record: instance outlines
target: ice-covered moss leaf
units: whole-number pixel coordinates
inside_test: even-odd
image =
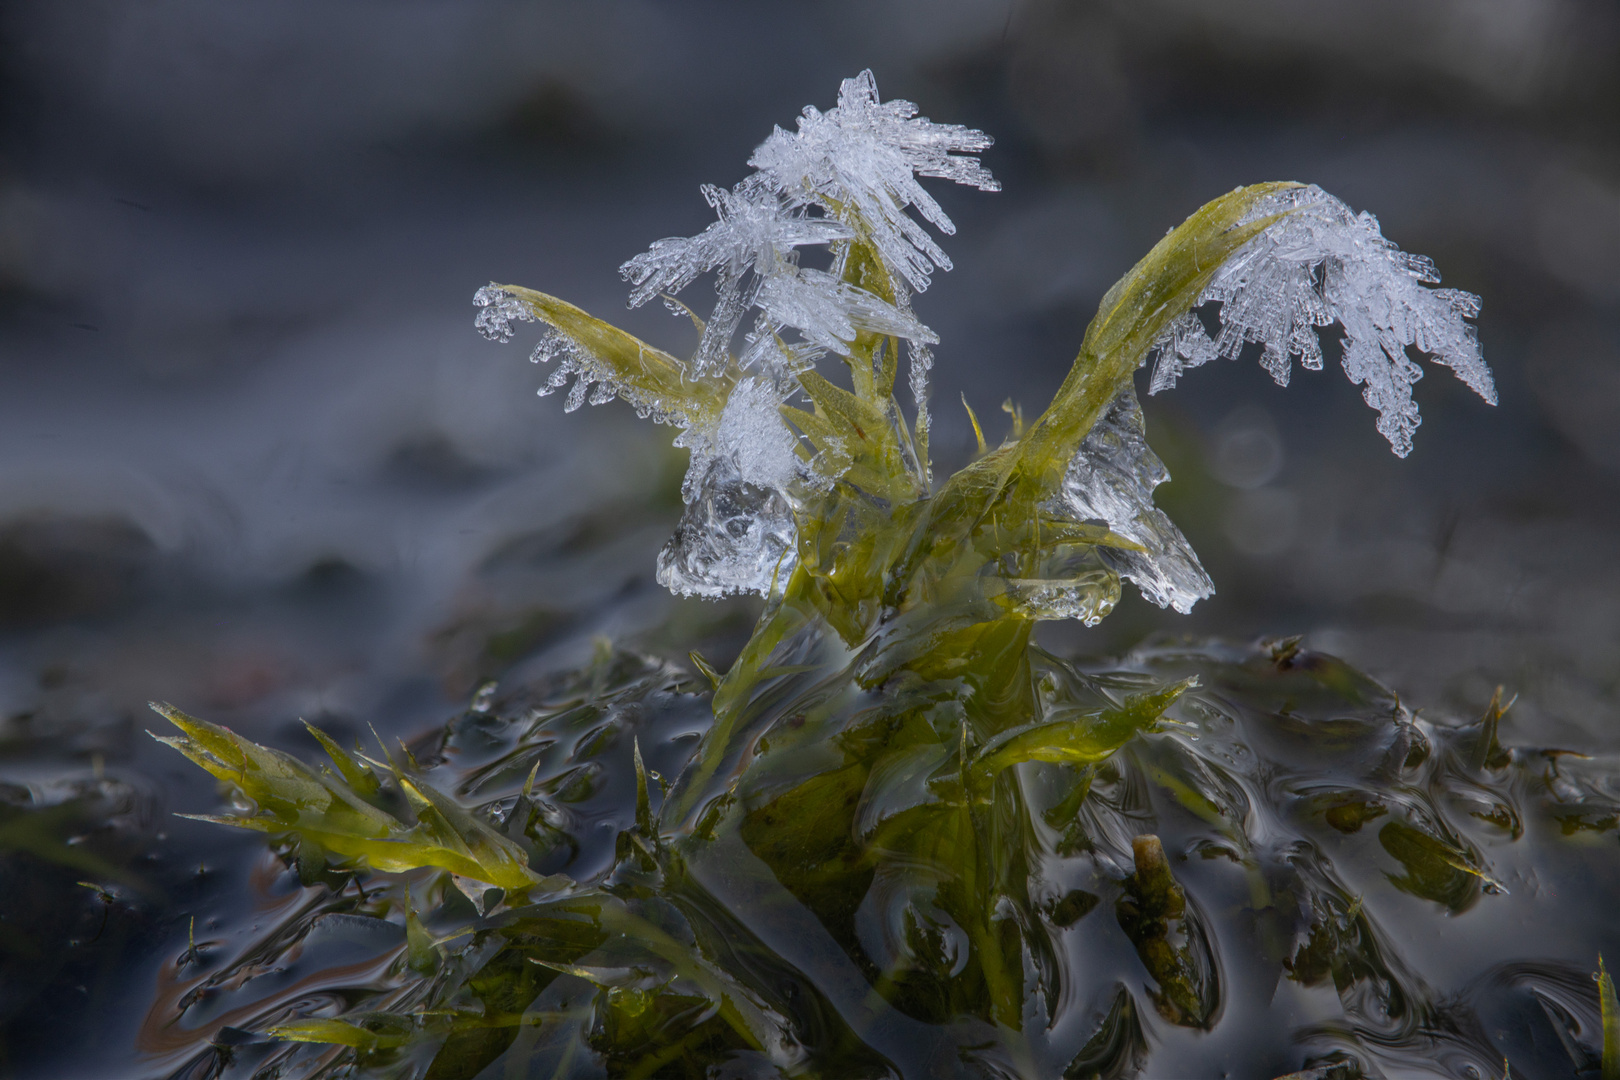
[[[519,299],[515,293],[493,283],[476,290],[473,302],[480,310],[475,320],[475,327],[486,339],[502,343],[511,341],[515,332],[512,326],[513,322],[534,322],[536,317],[529,307]]]
[[[1287,183],[1267,183],[1239,189],[1209,202],[1168,234],[1106,293],[1087,329],[1080,352],[1051,404],[1019,441],[1016,463],[1021,496],[1041,503],[1057,494],[1074,451],[1129,383],[1133,373],[1172,322],[1188,313],[1225,261],[1289,210],[1255,217],[1253,211],[1273,194],[1299,186]]]
[[[1115,533],[1141,546],[1139,550],[1122,547],[1099,547],[1100,560],[1137,585],[1144,597],[1161,607],[1169,606],[1185,614],[1197,601],[1214,593],[1214,586],[1185,537],[1164,512],[1153,505],[1153,489],[1170,479],[1168,471],[1146,443],[1144,418],[1133,389],[1126,388],[1093,427],[1069,463],[1053,512],[1081,521],[1099,521]]]
[[[1196,312],[1190,310],[1159,335],[1152,393],[1173,386],[1184,371],[1221,356],[1235,358],[1248,342],[1263,345],[1262,364],[1279,384],[1287,386],[1294,356],[1310,371],[1324,366],[1317,330],[1338,323],[1344,330],[1342,366],[1352,382],[1363,387],[1363,398],[1380,414],[1376,425],[1398,456],[1406,456],[1421,420],[1410,389],[1423,373],[1407,354],[1408,346],[1447,367],[1487,402],[1496,404],[1495,384],[1482,356],[1472,319],[1480,312],[1480,297],[1459,290],[1429,288],[1441,280],[1431,260],[1404,252],[1382,235],[1377,219],[1368,213],[1356,214],[1343,202],[1312,185],[1286,188],[1267,195],[1250,212],[1254,218],[1283,215],[1224,263],[1198,298],[1198,304],[1218,301],[1221,329],[1211,340]]]
[[[1152,506],[1151,491],[1164,472],[1156,459],[1131,460],[1133,450],[1147,451],[1127,406],[1104,424],[1077,463],[1077,452],[1130,385],[1134,371],[1164,327],[1189,308],[1226,257],[1253,238],[1275,219],[1244,220],[1256,202],[1284,185],[1268,184],[1233,192],[1204,206],[1164,239],[1104,296],[1069,374],[1046,412],[1020,435],[959,471],[933,499],[902,564],[890,573],[889,601],[902,602],[907,582],[921,583],[905,602],[918,602],[930,595],[946,561],[959,560],[961,567],[1016,555],[1021,576],[1002,580],[1020,613],[1029,619],[1076,618],[1091,622],[1108,613],[1117,597],[1118,575],[1127,571],[1156,601],[1184,607],[1207,592],[1207,582],[1185,542]],[[1050,558],[1041,522],[1054,518],[1069,524],[1095,523],[1127,541],[1118,551],[1077,551],[1056,560]]]
[[[567,409],[579,407],[593,383],[592,403],[600,404],[618,395],[642,416],[684,426],[714,425],[719,419],[732,380],[728,376],[694,381],[678,359],[558,298],[529,288],[492,284],[479,290],[474,301],[485,310],[478,318],[482,329],[491,312],[518,312],[498,323],[505,331],[512,316],[544,322],[550,329],[531,359],[556,363],[543,395],[575,379]]]
[[[261,745],[167,705],[154,703],[151,707],[181,730],[181,736],[157,737],[224,782],[234,786],[255,805],[252,813],[244,816],[210,816],[205,819],[268,833],[292,835],[347,862],[391,873],[432,866],[507,890],[527,890],[543,880],[528,869],[526,852],[438,791],[401,775],[394,777],[418,816],[409,824],[369,801],[339,775],[314,770],[292,756]],[[348,767],[361,768],[350,758]]]

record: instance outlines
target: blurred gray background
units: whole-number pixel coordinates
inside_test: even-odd
[[[1309,180],[1381,218],[1387,236],[1438,261],[1448,284],[1484,295],[1480,332],[1502,396],[1493,410],[1439,369],[1417,389],[1425,421],[1411,459],[1393,459],[1342,373],[1300,374],[1285,393],[1251,363],[1204,368],[1147,405],[1152,440],[1176,477],[1159,495],[1206,561],[1221,592],[1186,618],[1129,597],[1102,627],[1046,627],[1055,649],[1115,652],[1150,634],[1296,635],[1369,668],[1419,705],[1477,711],[1498,681],[1521,693],[1519,738],[1570,743],[1607,739],[1620,715],[1620,76],[1620,18],[1608,0],[1032,0],[863,0],[836,4],[641,1],[12,2],[0,22],[0,708],[13,770],[158,761],[136,736],[155,697],[272,741],[294,739],[294,718],[407,733],[441,721],[482,680],[581,660],[599,634],[678,657],[696,646],[723,663],[747,633],[755,603],[675,601],[652,582],[653,557],[675,520],[684,454],[618,404],[565,415],[520,341],[496,347],[473,332],[471,293],[491,278],[549,290],[677,352],[692,346],[690,328],[653,307],[628,313],[616,266],[658,237],[696,232],[710,217],[697,185],[740,180],[750,148],[809,103],[831,107],[840,79],[871,66],[884,96],[916,100],[926,116],[989,130],[1001,195],[933,186],[960,229],[946,244],[957,264],[916,305],[941,336],[935,393],[937,465],[968,459],[964,393],[999,436],[1005,397],[1037,413],[1063,377],[1101,293],[1167,230],[1212,196],[1259,179]],[[172,770],[174,801],[210,804],[212,787]]]

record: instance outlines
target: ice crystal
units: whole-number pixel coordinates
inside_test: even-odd
[[[1421,420],[1410,389],[1423,373],[1406,352],[1409,346],[1448,368],[1487,402],[1497,403],[1492,376],[1482,358],[1474,325],[1465,321],[1479,315],[1479,297],[1459,290],[1428,288],[1441,280],[1428,258],[1405,253],[1382,235],[1377,219],[1368,213],[1356,214],[1344,203],[1312,185],[1286,189],[1258,202],[1246,220],[1285,215],[1220,267],[1199,300],[1219,302],[1221,329],[1212,341],[1195,310],[1175,322],[1159,340],[1151,393],[1174,386],[1182,372],[1220,356],[1235,358],[1249,341],[1263,345],[1262,364],[1280,385],[1287,386],[1294,355],[1306,369],[1320,370],[1324,361],[1316,329],[1339,323],[1344,330],[1342,366],[1353,383],[1363,386],[1363,399],[1380,414],[1376,426],[1398,456],[1406,456]]]
[[[803,245],[820,245],[854,236],[850,228],[832,219],[807,217],[801,208],[789,210],[780,194],[773,190],[756,174],[729,191],[705,184],[701,191],[720,219],[696,237],[657,240],[648,251],[624,263],[620,272],[634,286],[629,301],[632,307],[640,306],[656,295],[678,293],[703,273],[717,271],[718,302],[704,329],[691,369],[698,376],[717,374],[727,366],[727,347],[760,286],[757,280],[750,289],[746,278],[751,269],[764,281],[795,276],[794,249]]]
[[[518,298],[493,282],[476,291],[473,303],[481,309],[475,320],[475,326],[481,334],[489,340],[505,343],[512,339],[514,332],[511,325],[513,321],[526,322],[535,321],[535,317]]]
[[[944,251],[906,211],[911,207],[943,233],[953,234],[955,225],[918,182],[917,176],[940,177],[994,191],[1000,186],[974,157],[993,141],[981,132],[916,117],[916,106],[903,100],[880,102],[870,70],[842,83],[837,106],[825,113],[807,106],[794,134],[777,128],[749,160],[758,170],[729,190],[707,185],[702,191],[719,219],[696,237],[662,239],[620,268],[633,287],[629,304],[639,307],[655,296],[677,294],[704,273],[715,272],[717,300],[690,366],[696,377],[718,374],[727,367],[729,343],[751,307],[760,308],[762,326],[752,333],[739,365],[776,364],[777,352],[758,346],[787,327],[799,331],[807,344],[845,355],[859,330],[893,334],[922,346],[938,339],[909,312],[907,289],[926,290],[932,270],[952,266]],[[847,242],[860,236],[873,243],[891,280],[893,303],[821,270],[799,268],[797,248]],[[928,362],[913,358],[910,383],[919,410],[925,410]]]
[[[813,368],[818,360],[829,352],[825,347],[808,341],[787,342],[780,336],[781,326],[773,322],[762,312],[745,338],[745,346],[738,360],[738,366],[745,370],[758,370],[786,378]]]
[[[931,426],[931,420],[927,404],[929,375],[933,365],[933,354],[926,344],[913,339],[908,341],[908,385],[915,403],[917,436],[918,443],[925,447]],[[924,460],[918,463],[925,482],[932,482],[930,462]]]
[[[958,125],[941,125],[917,116],[917,105],[900,99],[880,103],[871,70],[842,82],[836,107],[825,113],[807,105],[792,134],[778,127],[755,151],[749,163],[771,177],[791,197],[814,201],[836,216],[853,210],[868,229],[884,261],[919,292],[927,289],[934,267],[949,270],[953,266],[943,250],[905,210],[910,206],[945,235],[954,235],[954,223],[917,181],[916,176],[939,177],[994,192],[1000,185],[973,156],[993,144],[985,133]]]
[[[910,349],[909,385],[917,407],[919,435],[927,438],[927,377],[938,336],[910,312],[909,291],[926,289],[931,271],[952,265],[941,248],[906,211],[910,208],[947,235],[955,226],[917,181],[918,175],[940,177],[994,191],[999,185],[972,156],[992,143],[982,132],[922,119],[909,101],[880,102],[870,71],[842,83],[837,106],[825,113],[807,107],[794,134],[777,128],[749,161],[758,170],[730,189],[702,187],[718,219],[695,237],[661,239],[621,266],[634,308],[662,295],[673,311],[693,317],[702,334],[688,371],[696,379],[719,377],[731,367],[730,344],[751,308],[757,313],[735,366],[757,374],[736,383],[717,427],[690,427],[676,441],[693,453],[683,490],[688,516],[660,559],[660,579],[677,592],[709,596],[766,589],[794,533],[791,512],[799,494],[826,488],[849,459],[836,444],[822,447],[813,469],[778,409],[798,389],[795,377],[828,352],[846,356],[862,331],[905,339]],[[858,238],[872,244],[889,279],[889,300],[840,277],[845,245]],[[582,385],[597,381],[599,394],[625,392],[563,342],[550,390],[578,374],[568,407],[585,401]],[[715,274],[716,304],[705,322],[673,297],[706,273]],[[833,271],[800,266],[798,248],[834,246]],[[760,528],[747,525],[746,513],[765,514]]]
[[[910,314],[855,286],[843,282],[831,274],[811,268],[768,276],[760,284],[756,302],[769,322],[798,329],[808,342],[830,352],[845,353],[859,331],[868,331],[936,344],[939,337]]]
[[[741,480],[755,486],[786,494],[803,472],[803,465],[797,454],[798,441],[783,420],[780,411],[781,399],[764,380],[748,377],[738,384],[727,401],[715,439],[716,452],[731,459]]]
[[[1145,599],[1187,614],[1197,601],[1213,594],[1215,588],[1184,535],[1153,502],[1153,489],[1170,479],[1167,469],[1146,443],[1144,417],[1133,389],[1127,388],[1117,397],[1074,454],[1065,473],[1058,505],[1052,509],[1079,522],[1101,522],[1115,533],[1142,546],[1143,551],[1098,547],[1099,558],[1137,586]]]

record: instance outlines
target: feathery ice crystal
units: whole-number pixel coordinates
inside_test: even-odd
[[[1405,352],[1409,345],[1449,368],[1488,403],[1497,403],[1492,375],[1482,359],[1474,325],[1463,320],[1479,315],[1480,297],[1459,290],[1424,288],[1441,280],[1437,268],[1427,257],[1407,254],[1382,236],[1377,219],[1369,213],[1355,214],[1347,205],[1313,185],[1286,189],[1257,202],[1249,219],[1282,214],[1277,223],[1219,269],[1198,302],[1220,301],[1221,332],[1211,341],[1195,311],[1189,311],[1162,335],[1150,393],[1173,387],[1182,371],[1221,356],[1235,358],[1248,341],[1263,345],[1262,364],[1280,386],[1288,386],[1292,354],[1309,370],[1321,370],[1324,360],[1315,329],[1338,323],[1344,328],[1342,365],[1352,382],[1363,386],[1366,403],[1379,412],[1377,427],[1399,457],[1410,453],[1412,434],[1421,422],[1410,389],[1423,373]]]
[[[1000,186],[974,155],[992,144],[983,132],[922,119],[909,101],[880,102],[870,71],[843,82],[835,109],[806,108],[793,132],[778,127],[749,158],[756,171],[730,189],[702,188],[718,219],[696,237],[662,239],[621,267],[636,307],[658,296],[701,328],[697,351],[685,363],[542,293],[493,284],[477,292],[478,328],[493,340],[510,340],[513,322],[539,319],[549,326],[533,358],[556,363],[543,395],[574,379],[566,408],[622,397],[643,415],[684,428],[676,443],[692,452],[683,492],[688,510],[658,562],[658,580],[678,594],[779,593],[852,496],[883,506],[891,521],[902,507],[944,499],[934,494],[928,459],[927,377],[937,336],[912,312],[910,299],[952,263],[923,223],[949,236],[955,226],[918,180],[934,176],[994,192]],[[1002,462],[991,500],[971,503],[971,514],[990,514],[1004,540],[1009,510],[1034,530],[975,569],[1000,607],[1034,619],[1076,617],[1092,623],[1112,609],[1123,576],[1154,603],[1184,612],[1214,588],[1184,536],[1153,503],[1152,492],[1169,474],[1147,446],[1130,375],[1155,355],[1151,392],[1172,387],[1184,371],[1257,342],[1265,369],[1286,386],[1294,355],[1309,370],[1323,367],[1319,328],[1343,327],[1343,368],[1379,415],[1377,426],[1398,456],[1407,455],[1419,418],[1410,387],[1422,374],[1409,349],[1449,367],[1487,402],[1497,399],[1473,326],[1479,297],[1442,288],[1432,261],[1404,253],[1381,235],[1377,221],[1311,185],[1269,184],[1240,189],[1206,206],[1170,235],[1106,297],[1073,372],[1046,415],[985,458]],[[706,321],[673,297],[711,272],[718,297]],[[902,342],[908,354],[914,418],[909,425],[892,391]],[[831,354],[848,366],[851,390],[842,390],[816,372],[817,361]],[[826,248],[826,269],[800,265],[805,248]],[[1213,303],[1221,329],[1212,340],[1203,327]]]

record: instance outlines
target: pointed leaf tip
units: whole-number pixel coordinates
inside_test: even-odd
[[[636,827],[649,837],[653,836],[653,827],[650,809],[650,801],[646,773],[639,745],[639,739],[633,736],[633,757],[636,780]]]

